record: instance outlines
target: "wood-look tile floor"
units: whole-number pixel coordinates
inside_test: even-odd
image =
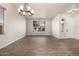
[[[79,40],[75,39],[57,39],[53,37],[39,36],[32,36],[34,37],[30,36],[32,37],[26,37],[15,42],[4,48],[0,50],[0,55],[3,56],[79,56]]]

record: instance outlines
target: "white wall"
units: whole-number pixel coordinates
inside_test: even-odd
[[[74,19],[74,38],[79,39],[79,14],[77,14],[73,17]]]
[[[64,17],[66,21],[65,22],[65,31],[64,29],[65,33],[65,37],[68,38],[74,38],[74,20],[76,20],[72,18],[75,17],[69,14],[65,14]]]
[[[59,38],[60,37],[59,34],[59,17],[58,16],[53,19],[52,20],[52,36]]]
[[[27,20],[27,35],[51,35],[52,33],[52,31],[51,28],[52,30],[51,25],[51,20],[47,18],[29,18],[31,19]],[[36,20],[44,20],[45,22],[45,32],[34,32],[33,29],[33,21]]]
[[[17,12],[16,8],[13,8],[15,7],[11,4],[8,3],[4,4],[0,4],[2,6],[5,8],[6,8],[4,19],[4,34],[2,35],[0,35],[0,48],[2,48],[15,41],[19,39],[20,39],[25,36],[26,32],[26,23],[24,18],[19,16]]]

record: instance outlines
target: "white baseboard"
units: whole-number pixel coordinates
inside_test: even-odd
[[[79,37],[74,37],[74,39],[78,39],[79,41]]]
[[[54,37],[58,39],[66,39],[69,38],[67,39],[71,38],[75,38],[73,37],[65,37],[53,36]],[[79,38],[77,38],[75,39],[79,39]]]

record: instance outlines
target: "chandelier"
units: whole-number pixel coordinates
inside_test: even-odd
[[[77,9],[72,9],[67,12],[73,14],[78,13],[79,9],[79,8],[75,8]]]
[[[20,7],[18,9],[18,13],[22,16],[30,16],[34,14],[34,12],[30,6],[29,7],[28,3],[23,4],[25,5],[20,5]]]

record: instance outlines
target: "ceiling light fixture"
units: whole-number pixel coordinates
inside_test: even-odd
[[[25,5],[20,5],[20,7],[18,9],[19,14],[22,16],[29,16],[34,15],[34,10],[32,10],[32,9],[28,4],[28,3],[23,4]]]
[[[75,9],[72,9],[67,12],[73,14],[74,14],[78,12],[79,10],[79,8]]]

